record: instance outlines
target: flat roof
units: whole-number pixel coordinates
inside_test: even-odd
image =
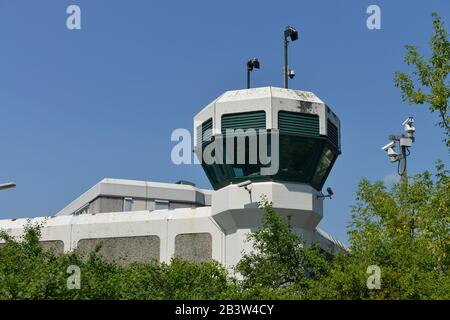
[[[179,202],[194,203],[206,206],[211,206],[211,200],[212,190],[200,189],[192,185],[133,180],[105,178],[77,198],[55,215],[69,215],[101,196],[112,197],[128,197],[144,199],[155,199]]]

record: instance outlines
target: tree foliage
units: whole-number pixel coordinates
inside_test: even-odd
[[[260,208],[265,210],[261,227],[253,233],[248,234],[248,240],[253,244],[253,251],[244,255],[236,267],[236,270],[242,275],[243,279],[242,284],[244,288],[264,287],[274,289],[278,289],[293,285],[299,288],[308,288],[312,280],[317,279],[326,273],[329,265],[325,254],[316,243],[308,247],[302,237],[295,232],[291,227],[289,221],[283,221],[276,212],[273,211],[272,204],[264,198],[259,203]]]
[[[444,139],[448,148],[450,148],[450,117],[449,113],[450,83],[448,76],[450,69],[450,45],[449,36],[445,28],[443,21],[437,13],[433,13],[433,34],[429,43],[431,47],[432,52],[431,56],[428,60],[421,55],[415,46],[409,45],[406,46],[407,53],[404,60],[407,65],[414,68],[411,75],[401,72],[396,73],[394,79],[395,85],[401,89],[403,100],[415,105],[420,104],[427,104],[431,112],[438,112],[440,119],[438,125],[444,129],[445,138]]]
[[[262,226],[247,237],[253,246],[253,251],[245,254],[236,267],[237,278],[217,262],[195,263],[174,258],[169,264],[152,261],[124,266],[106,261],[95,251],[86,259],[80,257],[77,251],[59,255],[43,250],[39,243],[41,226],[28,226],[21,239],[12,238],[5,232],[0,232],[0,237],[7,242],[0,249],[0,299],[450,299],[450,179],[447,171],[442,163],[438,163],[436,173],[425,172],[412,177],[405,193],[404,179],[389,190],[381,181],[372,183],[364,178],[359,184],[351,222],[349,226],[350,251],[341,250],[330,260],[330,254],[315,245],[308,246],[296,230],[290,227],[289,220],[285,221],[273,210],[271,203],[263,198],[259,205],[264,212]],[[81,269],[81,289],[67,289],[67,267],[75,264]],[[377,265],[381,272],[381,288],[372,290],[367,287],[367,267]]]
[[[414,176],[405,193],[404,181],[397,183],[389,191],[381,181],[372,183],[365,179],[360,180],[357,195],[357,202],[353,208],[353,214],[349,229],[351,253],[337,256],[331,267],[329,275],[320,281],[314,292],[321,297],[349,299],[450,299],[450,276],[449,272],[450,260],[450,183],[448,172],[441,163],[438,163],[434,178],[428,171]],[[381,269],[381,290],[369,290],[366,283],[368,277],[367,268],[373,264]]]
[[[85,260],[76,250],[62,255],[58,255],[51,251],[44,250],[39,243],[41,226],[37,225],[28,225],[21,239],[14,239],[5,232],[0,232],[0,237],[7,242],[0,248],[0,299],[218,299],[226,297],[234,287],[233,278],[228,277],[228,272],[217,262],[194,263],[174,258],[170,264],[149,261],[145,263],[136,263],[126,266],[106,261],[95,251]],[[67,282],[69,275],[66,269],[72,265],[79,266],[81,273],[81,289],[68,289]]]

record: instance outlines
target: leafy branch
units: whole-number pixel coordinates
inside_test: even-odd
[[[404,61],[408,66],[413,66],[414,70],[411,75],[401,72],[395,72],[394,82],[396,87],[401,88],[403,101],[416,105],[423,104],[427,104],[429,109],[432,113],[437,112],[440,118],[438,126],[444,129],[445,136],[444,141],[449,149],[450,147],[450,120],[449,109],[450,87],[450,81],[448,81],[448,75],[450,71],[450,45],[449,36],[439,14],[433,12],[433,34],[431,40],[429,41],[432,51],[431,57],[427,60],[420,54],[415,46],[409,45],[405,46],[407,51]]]

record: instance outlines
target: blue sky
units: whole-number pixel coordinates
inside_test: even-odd
[[[342,152],[325,186],[333,186],[335,197],[325,203],[325,214],[320,226],[343,241],[347,240],[346,227],[351,215],[350,206],[354,203],[356,186],[360,178],[392,180],[396,167],[390,164],[380,147],[386,144],[388,134],[401,133],[403,120],[410,115],[416,117],[417,139],[409,159],[410,174],[433,168],[436,159],[450,160],[442,142],[443,133],[435,125],[438,115],[430,115],[425,106],[413,107],[401,102],[399,90],[392,85],[395,70],[409,70],[403,65],[404,44],[416,44],[423,53],[431,34],[431,11],[440,12],[450,30],[450,1],[365,1],[361,0],[311,1],[160,1],[0,0],[0,182],[15,181],[18,188],[0,192],[0,218],[30,217],[53,214],[104,177],[173,182],[180,179],[191,180],[201,187],[210,187],[201,167],[194,165],[175,166],[169,155],[173,145],[169,138],[174,128],[192,128],[192,117],[203,107],[226,90],[239,89],[245,86],[245,61],[254,55],[260,59],[262,68],[253,74],[253,86],[282,86],[282,31],[286,25],[296,26],[301,38],[290,47],[290,64],[297,74],[290,87],[314,92],[339,115],[342,127]],[[82,15],[82,30],[70,31],[66,28],[66,8],[72,4],[80,5]],[[380,5],[382,15],[382,30],[368,30],[366,9],[371,4]]]

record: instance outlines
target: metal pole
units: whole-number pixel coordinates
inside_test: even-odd
[[[251,88],[250,87],[250,70],[247,65],[247,89]]]
[[[402,191],[405,197],[407,196],[409,184],[408,186],[407,160],[407,156],[406,153],[407,147],[403,146],[401,147],[402,159],[402,172],[401,179],[402,187]],[[415,233],[415,220],[413,215],[409,221],[409,225],[411,237],[414,237]],[[411,215],[411,212],[407,212],[410,213]]]
[[[407,167],[407,156],[406,152],[407,148],[404,146],[402,146],[401,149],[402,158],[401,161],[401,177],[406,186],[408,182]]]
[[[288,89],[288,40],[285,36],[284,38],[284,76],[284,88]]]

